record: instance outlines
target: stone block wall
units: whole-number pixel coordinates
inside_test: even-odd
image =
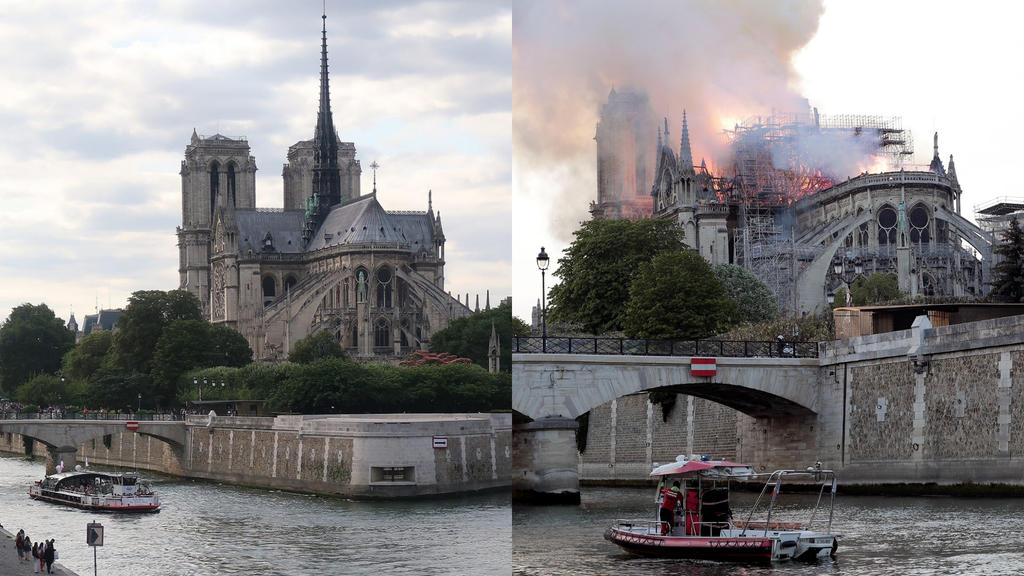
[[[723,405],[689,395],[677,394],[675,403],[666,419],[661,405],[651,403],[647,392],[622,397],[591,410],[589,418],[586,450],[579,458],[580,479],[584,481],[621,480],[645,480],[656,462],[662,464],[673,461],[679,455],[707,455],[714,458],[733,459],[737,456],[738,423],[747,417]]]

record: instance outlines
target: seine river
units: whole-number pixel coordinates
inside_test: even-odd
[[[61,564],[82,576],[93,575],[93,552],[85,543],[86,524],[94,520],[104,525],[105,546],[97,549],[99,574],[126,576],[151,576],[361,574],[396,575],[478,575],[510,574],[512,562],[511,507],[508,492],[432,500],[361,502],[231,486],[202,481],[193,481],[142,472],[142,477],[151,479],[163,505],[160,513],[139,515],[98,514],[32,500],[25,494],[29,485],[44,475],[43,461],[6,456],[0,458],[0,523],[12,534],[22,527],[34,541],[55,538]]]
[[[627,555],[603,538],[603,530],[617,518],[653,518],[653,489],[583,487],[581,506],[549,507],[515,506],[513,514],[514,572],[518,575],[590,575],[643,576],[779,575],[792,576],[827,575],[897,575],[904,576],[959,575],[1018,575],[1024,573],[1024,499],[994,499],[838,497],[833,530],[842,535],[836,561],[753,566],[679,560],[647,559]],[[741,509],[750,494],[734,494],[734,509]],[[802,506],[810,505],[805,496]]]

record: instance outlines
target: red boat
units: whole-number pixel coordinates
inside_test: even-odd
[[[655,500],[659,513],[663,507],[673,512],[657,519],[618,520],[603,536],[627,552],[648,556],[743,562],[770,562],[794,559],[807,560],[834,556],[838,543],[838,535],[831,532],[836,483],[834,473],[816,466],[804,471],[780,470],[768,475],[760,495],[744,520],[734,520],[729,501],[729,485],[731,481],[750,481],[767,475],[759,475],[749,466],[727,461],[691,460],[679,457],[676,462],[655,468],[651,475],[661,480]],[[820,486],[817,503],[806,518],[781,520],[772,518],[784,478],[798,477]],[[829,496],[829,513],[827,518],[818,514],[827,489]],[[674,480],[678,487],[666,488]],[[824,528],[819,532],[811,527]]]
[[[31,486],[28,493],[34,499],[69,505],[83,509],[122,512],[141,512],[158,511],[160,506],[159,498],[153,492],[148,483],[141,481],[136,473],[130,472],[121,474],[90,471],[73,471],[49,476]]]

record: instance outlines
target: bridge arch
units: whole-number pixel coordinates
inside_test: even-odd
[[[572,354],[518,354],[513,358],[513,410],[533,420],[556,417],[573,419],[615,398],[657,389],[673,389],[683,393],[711,400],[755,417],[777,415],[812,416],[818,412],[817,376],[819,364],[817,358],[718,358],[716,377],[704,377],[691,375],[690,357],[580,355]]]

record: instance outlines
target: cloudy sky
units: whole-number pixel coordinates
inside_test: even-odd
[[[1024,71],[1013,63],[1024,50],[1024,37],[1019,30],[1024,5],[1004,3],[842,1],[729,1],[595,2],[579,0],[523,0],[513,10],[514,80],[513,132],[517,158],[514,249],[512,256],[514,314],[529,322],[530,308],[540,298],[540,278],[534,260],[542,244],[554,260],[572,240],[571,232],[588,216],[587,207],[596,197],[595,127],[600,107],[611,88],[639,88],[648,92],[656,115],[668,117],[673,143],[677,145],[683,107],[687,110],[694,158],[713,157],[723,129],[745,118],[814,105],[824,114],[898,115],[915,136],[915,163],[927,164],[932,156],[932,132],[939,131],[939,151],[944,164],[953,153],[963,191],[963,215],[973,220],[974,206],[1002,196],[1024,196],[1012,187],[1023,126],[1018,102]]]
[[[281,171],[289,144],[313,137],[317,104],[322,0],[119,2],[79,0],[36,2],[0,1],[0,184],[0,320],[20,303],[46,304],[65,320],[73,309],[78,320],[98,308],[123,307],[134,290],[178,288],[176,227],[181,221],[180,163],[192,132],[247,137],[257,164],[257,205],[281,207]],[[342,140],[354,142],[363,167],[363,191],[372,189],[370,162],[377,160],[379,200],[388,210],[426,210],[429,188],[446,233],[446,288],[456,294],[492,292],[492,303],[511,293],[512,95],[512,10],[505,2],[413,1],[342,2],[327,1],[328,46],[334,119]]]

